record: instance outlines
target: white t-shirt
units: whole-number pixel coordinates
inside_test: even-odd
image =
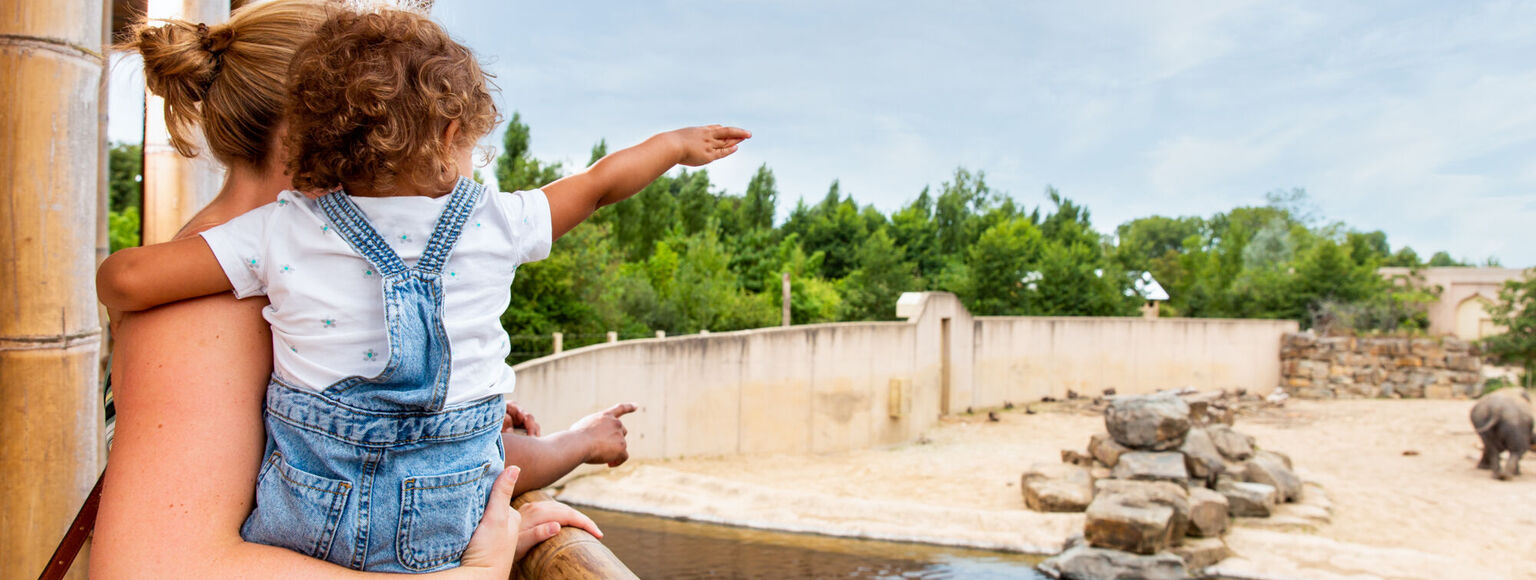
[[[295,192],[282,192],[277,200],[202,233],[239,297],[267,295],[271,303],[263,312],[273,331],[274,371],[284,381],[320,391],[349,376],[377,376],[390,359],[380,274],[342,238],[316,201]],[[551,214],[546,196],[539,190],[508,193],[485,191],[479,198],[443,270],[444,326],[449,340],[452,363],[446,405],[461,403],[514,391],[516,376],[504,360],[511,349],[499,319],[510,302],[510,287],[518,264],[546,258],[552,243]],[[421,257],[439,215],[451,197],[351,197],[375,230],[410,268]]]

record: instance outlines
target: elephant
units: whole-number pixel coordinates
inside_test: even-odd
[[[1533,417],[1529,394],[1522,388],[1505,388],[1486,394],[1479,399],[1472,409],[1470,415],[1471,421],[1483,442],[1483,454],[1477,469],[1492,469],[1495,479],[1504,480],[1519,474],[1519,460],[1536,439],[1533,433]],[[1500,466],[1500,454],[1507,451],[1508,458],[1504,465]]]

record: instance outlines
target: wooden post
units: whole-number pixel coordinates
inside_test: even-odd
[[[533,547],[517,565],[517,578],[548,580],[599,579],[639,579],[610,550],[594,537],[585,531],[574,527],[563,527],[557,535]],[[543,490],[535,490],[523,494],[513,501],[514,508],[519,508],[526,503],[552,500]]]
[[[553,353],[561,353],[563,350],[563,332],[552,332],[553,348]]]
[[[791,307],[791,287],[790,274],[785,271],[782,276],[782,326],[792,326]]]
[[[606,336],[607,342],[612,343],[618,342],[618,333],[614,331],[607,331]]]
[[[212,156],[202,142],[200,131],[195,133],[194,143],[200,153],[198,157],[190,159],[180,156],[171,145],[164,117],[164,100],[146,92],[145,103],[144,181],[143,188],[144,209],[142,242],[146,245],[170,240],[190,218],[216,196],[222,185],[224,170]],[[175,18],[211,24],[226,21],[230,11],[230,0],[182,0],[178,2],[151,2],[149,18]]]
[[[103,0],[0,0],[0,119],[0,246],[0,364],[0,491],[0,578],[32,578],[41,572],[101,472],[103,422],[99,375],[100,327],[94,289],[94,275],[101,152],[100,87],[103,70]]]

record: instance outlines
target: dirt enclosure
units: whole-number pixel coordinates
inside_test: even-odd
[[[1322,485],[1333,504],[1332,522],[1268,545],[1269,557],[1316,560],[1275,577],[1308,577],[1327,569],[1332,577],[1446,577],[1446,570],[1463,570],[1480,577],[1536,578],[1536,454],[1527,454],[1522,477],[1502,482],[1475,468],[1480,444],[1468,420],[1469,400],[1368,400],[1320,402],[1291,400],[1282,408],[1270,408],[1239,417],[1235,428],[1256,437],[1260,446],[1290,454],[1301,477]],[[917,442],[896,447],[818,456],[759,456],[643,462],[588,479],[589,494],[647,485],[644,469],[771,489],[905,505],[920,504],[993,513],[1023,511],[1018,477],[1031,463],[1059,461],[1061,449],[1082,449],[1091,434],[1103,430],[1103,417],[1078,405],[1036,403],[1031,414],[1022,407],[998,411],[994,422],[984,412],[952,418]],[[1258,573],[1289,566],[1292,562],[1258,559]],[[1419,552],[1428,564],[1409,563]]]

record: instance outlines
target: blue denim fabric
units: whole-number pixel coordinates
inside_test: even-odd
[[[245,540],[287,548],[354,569],[394,572],[428,572],[456,566],[483,511],[493,481],[504,465],[499,429],[505,410],[500,396],[444,409],[451,365],[448,339],[443,326],[442,270],[481,191],[480,185],[460,178],[416,267],[407,267],[376,232],[346,194],[337,191],[318,202],[341,236],[382,275],[390,354],[385,369],[375,377],[349,377],[318,392],[273,378],[266,395],[266,458],[257,481],[256,506],[240,531]]]

